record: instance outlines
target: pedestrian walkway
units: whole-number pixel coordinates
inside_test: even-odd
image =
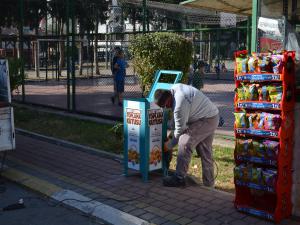
[[[161,175],[156,173],[151,174],[149,182],[144,183],[139,175],[132,172],[129,177],[124,177],[122,173],[123,169],[121,158],[111,156],[105,157],[101,154],[90,150],[83,150],[57,145],[30,137],[17,134],[16,138],[17,142],[17,148],[14,152],[9,152],[7,158],[7,164],[9,168],[13,168],[46,181],[61,188],[70,190],[130,214],[144,220],[155,224],[174,225],[178,224],[201,225],[217,225],[221,224],[236,225],[267,225],[273,223],[240,213],[235,210],[233,206],[233,195],[227,193],[205,188],[197,185],[190,184],[185,188],[167,188],[162,186]],[[300,222],[295,220],[286,220],[281,223],[283,225],[293,225],[300,224]]]

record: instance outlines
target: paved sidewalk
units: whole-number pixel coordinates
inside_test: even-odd
[[[209,189],[195,185],[189,185],[185,188],[167,188],[162,186],[161,181],[161,175],[155,173],[150,175],[150,182],[144,183],[139,175],[135,174],[129,177],[122,176],[122,164],[118,158],[106,158],[95,152],[78,150],[64,147],[22,135],[16,135],[17,147],[16,151],[8,152],[7,163],[9,167],[46,181],[63,189],[68,189],[90,198],[155,224],[174,225],[178,224],[201,225],[217,225],[221,224],[236,225],[267,225],[272,223],[239,213],[233,207],[233,195]],[[283,225],[299,225],[300,221],[286,220],[281,223]]]

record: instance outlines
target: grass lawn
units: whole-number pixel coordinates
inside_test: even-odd
[[[216,188],[224,191],[233,193],[234,191],[233,171],[234,165],[234,156],[233,158],[234,149],[229,148],[225,148],[217,146],[214,146],[214,151],[215,169],[215,173],[216,179],[215,184]],[[189,168],[189,172],[187,173],[191,174],[201,182],[202,182],[202,175],[201,158],[197,158],[197,154],[194,154]],[[173,157],[171,164],[171,168],[174,169],[176,168],[176,154],[175,152],[175,157]]]
[[[15,118],[15,123],[16,127],[44,135],[54,137],[65,140],[103,150],[118,154],[122,154],[123,146],[122,139],[115,136],[111,130],[113,126],[111,125],[107,125],[85,120],[80,120],[75,118],[48,113],[30,109],[18,105],[14,106]],[[229,192],[234,192],[233,173],[234,162],[233,157],[233,149],[215,146],[214,149],[214,158],[216,163],[215,167],[216,181],[216,188]],[[201,180],[202,175],[201,166],[201,160],[194,155],[188,172]],[[171,165],[171,169],[175,169],[176,161],[176,150]]]
[[[111,130],[113,126],[112,125],[100,124],[92,121],[82,120],[70,117],[53,114],[30,109],[24,107],[18,106],[14,106],[15,122],[15,126],[26,130],[44,135],[53,137],[65,140],[99,149],[111,152],[118,154],[122,154],[123,145],[119,137],[118,139]]]

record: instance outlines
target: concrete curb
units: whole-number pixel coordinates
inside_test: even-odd
[[[65,205],[76,209],[86,214],[115,225],[155,225],[146,221],[134,216],[124,212],[102,203],[89,198],[70,190],[63,189],[60,187],[38,178],[12,168],[7,168],[2,174],[5,178],[28,188],[39,193],[40,193]]]

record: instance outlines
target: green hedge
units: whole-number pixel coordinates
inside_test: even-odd
[[[156,70],[178,70],[183,72],[183,77],[182,82],[186,82],[188,76],[189,66],[192,61],[192,57],[193,49],[192,42],[181,36],[174,33],[149,33],[137,37],[130,43],[133,43],[129,46],[129,50],[133,57],[133,63],[139,77],[142,89],[145,95],[147,94],[153,82],[154,76]]]

